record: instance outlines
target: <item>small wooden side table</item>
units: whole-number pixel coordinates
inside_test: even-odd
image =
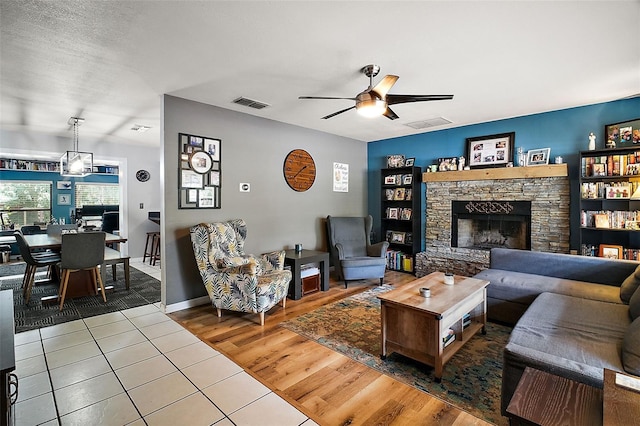
[[[588,385],[531,368],[526,367],[507,409],[507,414],[510,419],[510,425],[539,425],[544,426],[567,425],[584,426],[595,425],[602,425],[603,417],[603,391]]]
[[[285,265],[290,266],[292,273],[292,280],[289,287],[288,296],[292,299],[297,300],[302,297],[302,288],[301,269],[302,265],[316,262],[320,264],[321,286],[322,291],[329,291],[329,253],[320,251],[309,250],[303,249],[299,254],[292,249],[285,251]]]

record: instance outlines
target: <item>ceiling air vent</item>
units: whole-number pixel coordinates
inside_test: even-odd
[[[439,117],[426,120],[409,123],[405,125],[416,129],[422,129],[439,126],[452,123],[453,122],[442,117]]]
[[[233,103],[244,106],[256,109],[262,109],[271,105],[262,102],[243,97],[236,98],[238,99],[233,100]]]

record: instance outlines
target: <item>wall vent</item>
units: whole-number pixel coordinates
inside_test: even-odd
[[[233,103],[244,106],[256,109],[262,109],[267,107],[271,105],[265,103],[247,98],[241,96],[232,101],[234,102]]]
[[[442,117],[439,117],[426,120],[409,123],[405,125],[416,129],[421,129],[439,126],[452,123],[453,122]]]

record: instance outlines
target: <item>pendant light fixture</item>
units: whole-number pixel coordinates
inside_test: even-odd
[[[88,152],[80,152],[78,147],[79,141],[78,130],[78,126],[84,122],[84,118],[72,117],[68,120],[68,124],[73,124],[74,134],[74,142],[73,151],[68,151],[60,158],[60,172],[62,176],[77,177],[83,177],[92,173],[93,169],[93,154]]]

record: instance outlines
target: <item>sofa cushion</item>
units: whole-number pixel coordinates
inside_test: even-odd
[[[629,327],[628,327],[624,337],[622,349],[622,361],[625,371],[636,376],[640,376],[640,318],[636,318]]]
[[[590,300],[552,293],[542,293],[530,306],[514,328],[504,352],[506,363],[533,367],[581,382],[601,387],[603,378],[603,367],[619,372],[623,369],[620,352],[624,335],[630,323],[627,305]]]
[[[629,313],[631,317],[632,321],[640,317],[640,286],[634,293],[629,302]]]
[[[570,296],[621,304],[620,289],[614,286],[566,279],[497,269],[487,269],[476,274],[473,278],[488,280],[491,284],[487,289],[487,294],[490,298],[513,301],[527,305],[531,304],[538,295],[544,292],[563,294]]]
[[[621,285],[620,290],[620,298],[624,303],[628,303],[638,287],[640,286],[640,266],[638,266],[635,271],[626,278]]]

